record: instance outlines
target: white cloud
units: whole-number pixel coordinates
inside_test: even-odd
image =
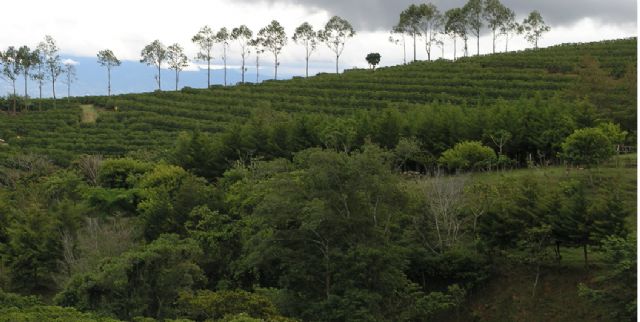
[[[65,59],[61,62],[65,65],[79,65],[80,63],[72,59]]]
[[[230,28],[244,23],[256,33],[273,19],[280,20],[289,36],[301,22],[308,21],[318,29],[326,22],[330,15],[327,11],[288,3],[275,3],[259,2],[249,3],[224,0],[183,0],[178,3],[158,0],[113,0],[99,6],[94,1],[66,0],[34,0],[30,1],[14,1],[4,4],[3,12],[29,12],[29,19],[24,19],[19,15],[5,15],[0,21],[0,47],[28,45],[35,46],[48,33],[57,40],[63,55],[95,57],[97,51],[106,48],[112,49],[120,59],[138,61],[141,47],[158,38],[166,45],[178,42],[183,45],[188,56],[194,57],[197,49],[189,39],[206,23],[216,30],[223,26]],[[394,65],[402,62],[402,47],[388,43],[388,34],[384,32],[359,32],[356,37],[348,42],[341,60],[341,68],[367,67],[364,57],[370,52],[379,52],[382,56],[381,65]],[[605,22],[583,19],[571,26],[554,28],[542,39],[540,45],[545,46],[566,42],[591,41],[632,36],[636,35],[636,24],[608,26]],[[290,41],[280,57],[282,73],[304,74],[304,49]],[[332,72],[334,68],[333,54],[323,45],[319,45],[318,50],[311,58],[310,72]],[[233,42],[229,51],[228,69],[239,69],[240,62],[237,47]],[[273,69],[273,56],[268,52],[261,56],[261,68],[268,72]],[[510,42],[510,49],[521,49],[530,46],[521,37]],[[491,40],[488,36],[481,39],[481,53],[488,53],[491,49]],[[222,53],[220,48],[215,48],[213,69],[222,69],[220,57]],[[195,71],[206,68],[201,62],[191,64],[185,71]],[[452,57],[452,42],[447,38],[444,57]],[[424,45],[421,41],[418,45],[418,58],[426,59]],[[250,67],[255,67],[255,57],[250,56],[245,63]],[[411,41],[407,39],[407,56],[412,57]],[[475,53],[475,41],[471,40],[469,45],[470,52]],[[434,49],[435,57],[440,57],[440,49]],[[502,50],[504,45],[501,39],[497,48]]]

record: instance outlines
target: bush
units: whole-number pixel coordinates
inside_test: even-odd
[[[446,167],[449,171],[462,170],[479,170],[490,169],[496,162],[496,153],[490,148],[477,141],[465,141],[455,145],[454,147],[444,152],[438,161],[439,165]]]
[[[614,148],[610,138],[601,128],[586,128],[574,131],[574,133],[567,137],[562,146],[562,157],[566,160],[573,164],[589,166],[596,165],[605,161],[612,157],[614,153]]]

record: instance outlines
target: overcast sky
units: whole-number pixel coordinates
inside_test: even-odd
[[[379,52],[382,56],[382,65],[394,65],[402,62],[402,47],[388,43],[388,31],[397,20],[400,12],[413,1],[407,0],[266,0],[262,1],[244,0],[187,0],[175,1],[141,0],[80,1],[68,0],[7,1],[2,7],[3,14],[0,20],[0,48],[24,45],[35,46],[48,33],[57,40],[63,55],[95,57],[96,51],[110,47],[121,59],[138,60],[141,47],[157,38],[167,45],[178,42],[184,46],[191,57],[195,54],[195,48],[189,39],[205,24],[217,29],[223,26],[231,28],[245,23],[255,32],[273,19],[280,20],[289,35],[301,22],[308,21],[316,28],[320,27],[333,15],[343,16],[352,22],[357,31],[357,36],[346,45],[341,67],[366,67],[364,56],[370,52]],[[637,36],[637,6],[635,0],[504,0],[504,4],[515,10],[520,21],[532,9],[538,9],[552,29],[540,42],[541,47],[566,42],[579,42]],[[304,51],[290,40],[282,55],[282,73],[303,73]],[[331,71],[332,56],[326,48],[320,47],[312,58],[311,72]],[[465,3],[460,0],[432,0],[442,11]],[[510,41],[510,49],[521,49],[529,46],[521,37]],[[486,36],[481,39],[481,52],[486,53],[491,49],[491,39]],[[237,49],[232,45],[229,64],[238,65]],[[452,44],[448,40],[445,44],[445,57],[452,57]],[[424,44],[419,47],[419,58],[425,58]],[[264,62],[267,67],[271,58],[266,56]],[[470,45],[470,52],[475,53],[475,45]],[[497,47],[503,49],[504,45],[501,39]],[[441,56],[441,50],[437,49],[436,57]]]

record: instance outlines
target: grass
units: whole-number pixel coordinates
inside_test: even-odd
[[[96,123],[98,116],[98,112],[94,106],[92,105],[80,105],[81,111],[81,122],[83,123],[87,123],[91,124]]]

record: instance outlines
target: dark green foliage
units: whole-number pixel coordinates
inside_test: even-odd
[[[637,259],[636,240],[635,236],[630,235],[626,238],[618,237],[611,237],[604,240],[602,250],[605,256],[605,261],[612,269],[600,274],[594,278],[592,283],[579,285],[579,294],[589,299],[593,302],[600,305],[606,305],[609,316],[612,320],[627,321],[634,321],[637,317],[637,301],[636,297],[637,283]]]
[[[146,316],[158,318],[168,318],[175,317],[177,307],[174,305],[180,291],[191,291],[206,280],[196,262],[203,253],[194,240],[181,240],[175,235],[163,235],[142,249],[130,251],[118,257],[107,260],[98,267],[91,273],[75,276],[66,287],[56,298],[57,303],[64,306],[73,306],[81,310],[90,310],[112,315],[122,319],[130,319],[136,316]]]
[[[218,320],[230,316],[234,316],[244,313],[249,317],[259,319],[259,321],[277,321],[278,315],[276,308],[268,299],[260,295],[239,290],[233,291],[220,291],[216,292],[208,291],[198,291],[194,293],[181,293],[178,302],[182,316],[196,321],[213,320]]]
[[[381,58],[381,55],[378,53],[370,53],[365,58],[367,62],[371,67],[374,71],[376,67],[380,62]]]

